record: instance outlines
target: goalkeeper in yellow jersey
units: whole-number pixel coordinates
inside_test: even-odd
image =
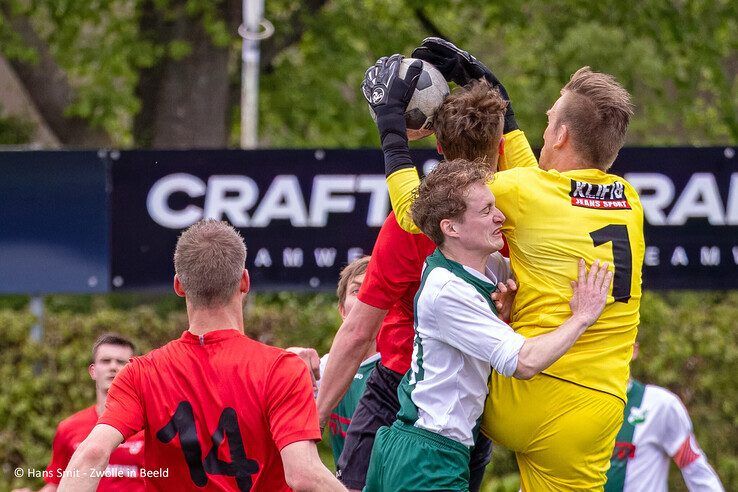
[[[605,309],[598,322],[591,326],[561,359],[530,380],[507,379],[493,372],[481,430],[491,438],[516,452],[523,491],[547,491],[602,490],[615,438],[622,421],[632,349],[637,330],[641,292],[641,273],[644,253],[643,212],[636,190],[621,177],[606,173],[624,142],[632,110],[629,93],[609,74],[595,73],[585,66],[574,74],[549,112],[539,167],[523,167],[500,172],[488,184],[507,219],[502,228],[509,245],[511,265],[519,284],[510,322],[516,332],[529,338],[552,331],[571,315],[567,300],[571,280],[576,274],[576,259],[582,257],[591,265],[597,260],[614,265],[614,284]],[[399,224],[408,231],[419,232],[408,212],[420,178],[407,153],[401,151],[402,142],[386,129],[381,134],[389,192]],[[507,94],[497,78],[475,58],[440,38],[427,38],[412,56],[436,65],[448,80],[463,86],[473,79],[483,78]],[[505,134],[521,136],[510,105],[505,120]],[[375,78],[366,77],[364,92],[371,94]],[[408,84],[396,75],[382,80],[400,84]],[[528,152],[528,145],[515,147]],[[384,65],[381,59],[377,66],[380,72]]]

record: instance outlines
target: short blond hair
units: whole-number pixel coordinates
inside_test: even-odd
[[[456,159],[449,161],[442,161],[422,181],[416,192],[416,197],[411,207],[411,211],[413,220],[425,235],[429,237],[438,247],[443,245],[445,238],[440,226],[440,222],[445,219],[460,220],[467,208],[466,201],[470,187],[476,183],[485,183],[493,178],[493,172],[485,161],[481,159],[471,161],[463,159]]]
[[[227,303],[238,290],[246,258],[246,247],[240,233],[228,223],[212,220],[201,220],[183,232],[178,239],[174,255],[175,271],[180,281],[188,302],[195,307],[218,307]]]
[[[570,80],[561,90],[562,96],[570,95],[564,103],[556,122],[557,127],[565,123],[572,137],[572,141],[575,151],[591,165],[605,171],[611,166],[625,142],[625,136],[634,109],[629,92],[611,75],[593,71],[586,65],[573,74]]]
[[[347,295],[348,286],[352,280],[361,275],[365,274],[370,260],[370,256],[364,256],[356,259],[347,265],[341,270],[336,292],[337,294],[339,306],[343,306]]]

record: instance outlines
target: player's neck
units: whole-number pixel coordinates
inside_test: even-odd
[[[564,172],[568,171],[593,168],[594,166],[587,162],[572,149],[568,148],[566,150],[562,150],[557,152],[552,155],[552,162],[546,167],[549,169],[554,169],[560,172]]]
[[[96,403],[95,407],[96,411],[98,417],[102,416],[105,408],[105,404],[107,393],[97,389],[96,392]]]
[[[458,246],[452,242],[447,240],[443,246],[439,247],[442,254],[447,258],[451,260],[473,269],[484,275],[486,272],[486,265],[489,254],[485,252],[474,251],[470,251]]]
[[[193,308],[188,304],[187,309],[189,326],[188,330],[193,334],[198,336],[216,330],[231,329],[235,329],[242,333],[244,332],[243,307],[241,297],[234,299],[226,305],[215,308]]]

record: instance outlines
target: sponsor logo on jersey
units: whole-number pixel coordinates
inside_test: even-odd
[[[580,181],[572,180],[570,196],[572,206],[594,209],[632,209],[624,192],[624,186],[621,182],[617,181],[610,184],[596,184]]]
[[[637,425],[645,422],[647,417],[648,411],[645,409],[635,408],[631,408],[631,410],[627,420],[631,425]]]

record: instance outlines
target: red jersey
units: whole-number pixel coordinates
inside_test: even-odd
[[[288,491],[279,450],[292,442],[321,439],[311,380],[306,365],[296,355],[254,341],[234,329],[212,331],[199,337],[187,331],[178,339],[144,356],[133,358],[116,377],[109,392],[104,413],[98,423],[114,426],[125,437],[145,428],[145,455],[147,487],[151,490],[182,492],[188,490],[207,491],[242,490]]]
[[[99,482],[98,491],[105,492],[144,491],[144,481],[139,472],[144,466],[144,434],[140,432],[131,436],[111,453],[109,463],[104,476]],[[53,440],[51,461],[47,467],[44,479],[46,483],[58,485],[67,466],[74,452],[79,445],[89,434],[98,421],[98,417],[95,404],[72,415],[60,422]]]
[[[380,229],[358,298],[362,302],[376,308],[389,310],[377,336],[377,349],[381,356],[381,363],[386,367],[402,375],[409,370],[414,338],[413,308],[414,298],[419,286],[424,260],[435,250],[435,244],[425,235],[408,233],[399,226],[392,211]]]

